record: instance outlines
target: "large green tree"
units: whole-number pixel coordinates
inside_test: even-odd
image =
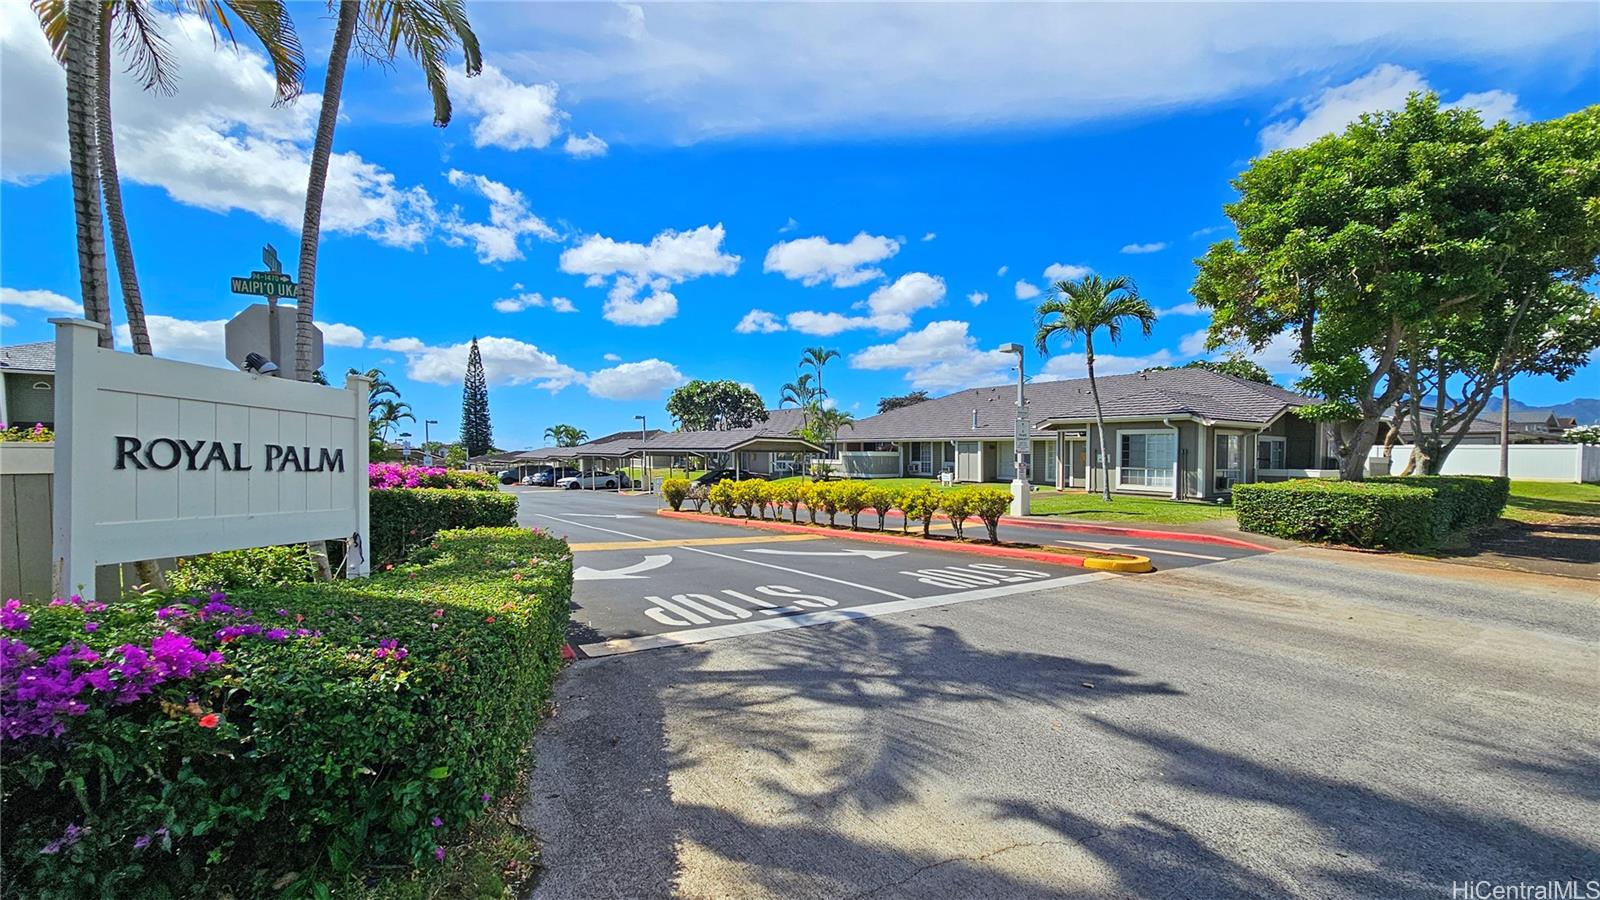
[[[1309,373],[1296,386],[1325,400],[1299,411],[1304,417],[1335,423],[1342,477],[1358,481],[1383,419],[1408,395],[1411,359],[1438,358],[1437,347],[1453,326],[1513,304],[1500,333],[1514,343],[1535,299],[1557,282],[1578,283],[1595,273],[1594,228],[1600,205],[1593,192],[1595,159],[1591,150],[1571,152],[1555,147],[1585,144],[1573,135],[1592,134],[1594,109],[1575,113],[1563,126],[1485,126],[1474,110],[1442,109],[1436,96],[1416,94],[1402,110],[1365,115],[1342,133],[1257,159],[1233,181],[1241,197],[1225,208],[1239,238],[1216,243],[1201,260],[1192,294],[1213,316],[1208,340],[1213,347],[1238,342],[1258,350],[1282,333],[1293,335],[1295,360]],[[1502,376],[1490,374],[1487,389]]]
[[[493,445],[486,378],[477,341],[475,336],[470,345],[463,391],[463,415],[460,435],[469,457],[477,457],[489,452]]]
[[[1166,371],[1178,369],[1200,369],[1266,385],[1275,385],[1274,380],[1264,367],[1242,355],[1234,354],[1220,360],[1194,360],[1180,367],[1166,366],[1153,366],[1140,370],[1144,372]]]
[[[1112,344],[1120,340],[1124,322],[1135,322],[1145,337],[1151,336],[1157,314],[1140,294],[1134,282],[1126,276],[1117,276],[1107,279],[1091,274],[1079,279],[1057,281],[1052,285],[1049,296],[1037,307],[1035,345],[1041,355],[1048,355],[1050,339],[1059,337],[1069,341],[1077,335],[1084,339],[1086,367],[1099,433],[1099,454],[1103,499],[1108,503],[1112,501],[1109,472],[1109,450],[1106,446],[1106,429],[1095,376],[1094,333],[1103,328]]]
[[[764,402],[756,392],[734,381],[728,380],[705,381],[696,379],[674,390],[666,403],[666,410],[682,431],[723,430],[752,427],[755,423],[767,421],[768,416]]]
[[[878,402],[878,410],[879,414],[925,402],[930,398],[925,390],[916,390],[903,395],[894,395],[881,398]]]

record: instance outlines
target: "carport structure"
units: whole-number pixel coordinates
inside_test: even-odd
[[[783,434],[757,427],[722,431],[698,431],[668,432],[655,435],[645,442],[633,441],[638,451],[652,456],[665,455],[672,456],[729,457],[736,476],[741,478],[747,469],[744,462],[752,455],[767,455],[769,474],[772,469],[770,461],[775,454],[825,454],[825,448],[793,434]]]

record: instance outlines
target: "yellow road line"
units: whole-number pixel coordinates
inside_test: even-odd
[[[763,536],[710,538],[667,540],[625,541],[574,543],[569,545],[572,551],[598,551],[659,548],[664,547],[684,547],[786,542],[797,542],[823,539],[826,535],[797,534],[793,535],[775,534]]]

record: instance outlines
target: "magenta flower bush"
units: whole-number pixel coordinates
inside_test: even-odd
[[[414,466],[396,462],[369,463],[369,486],[376,490],[434,488],[444,488],[474,490],[496,490],[497,485],[493,477],[487,473],[453,470],[440,467]]]
[[[557,669],[567,621],[571,583],[571,555],[561,540],[514,529],[442,532],[423,556],[367,581],[251,589],[224,596],[131,596],[110,604],[74,597],[42,603],[7,601],[0,608],[0,859],[7,896],[316,896],[320,884],[333,890],[371,865],[432,864],[444,833],[457,834],[484,813],[483,796],[501,796],[512,788]]]
[[[54,440],[54,433],[42,424],[37,422],[31,427],[13,425],[9,427],[4,423],[0,421],[0,442],[49,442]]]

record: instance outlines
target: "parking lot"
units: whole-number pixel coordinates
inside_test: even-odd
[[[512,487],[520,502],[519,523],[566,536],[576,553],[572,645],[583,656],[596,657],[776,631],[1080,585],[1122,576],[1061,565],[991,558],[937,548],[907,548],[811,534],[788,534],[656,516],[657,499],[649,495]],[[1001,539],[1042,544],[1113,549],[1149,556],[1158,569],[1190,567],[1259,553],[1249,549],[1170,541],[1137,540],[1125,544],[1107,536],[1002,524]],[[892,518],[888,527],[897,531],[901,523]],[[935,523],[946,534],[949,523]]]

